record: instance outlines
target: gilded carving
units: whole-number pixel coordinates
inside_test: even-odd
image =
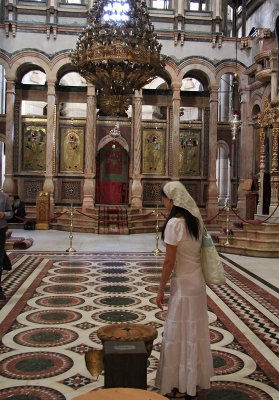
[[[200,175],[200,131],[194,130],[187,130],[185,131],[180,131],[180,136],[179,141],[180,139],[179,154],[179,175]]]
[[[157,129],[143,129],[142,152],[142,174],[165,174],[165,131]]]
[[[23,152],[22,169],[25,171],[35,171],[33,172],[45,171],[46,167],[46,127],[41,125],[29,124],[25,124],[23,131]]]
[[[83,172],[84,154],[84,127],[61,127],[60,154],[60,172]]]
[[[264,130],[261,130],[260,135],[260,171],[264,171],[265,169],[266,156],[265,151],[265,146],[266,134]]]
[[[263,112],[260,112],[259,115],[258,119],[259,125],[263,128],[274,126],[277,120],[278,117],[279,119],[279,109],[272,107],[270,103],[266,99]]]

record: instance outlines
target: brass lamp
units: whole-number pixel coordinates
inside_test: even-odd
[[[239,118],[239,114],[235,112],[233,116],[233,119],[229,121],[229,122],[231,129],[232,136],[232,140],[235,141],[237,133],[238,133],[239,126],[241,125],[241,120]]]
[[[120,116],[126,115],[126,111],[131,103],[131,95],[135,90],[139,90],[157,76],[160,70],[164,68],[167,58],[160,56],[161,46],[154,32],[154,28],[150,21],[145,2],[138,0],[95,0],[89,14],[89,24],[78,37],[76,48],[71,54],[71,60],[83,77],[97,88],[98,95],[97,100],[101,115]]]
[[[233,83],[233,91],[232,95],[233,111],[233,119],[229,121],[229,122],[231,129],[232,136],[232,140],[235,141],[238,130],[242,122],[241,121],[239,116],[240,110],[240,101],[239,90],[238,77],[237,73],[234,74]]]

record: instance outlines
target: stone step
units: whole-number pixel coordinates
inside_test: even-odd
[[[231,231],[234,238],[239,238],[248,237],[249,239],[258,240],[264,240],[262,241],[270,240],[277,241],[279,244],[279,231],[278,228],[276,232],[276,230],[267,231],[269,230],[253,231],[253,230],[246,232],[248,231],[242,230],[233,230]]]
[[[256,223],[258,224],[252,223],[245,223],[243,224],[243,228],[246,232],[257,231],[265,231],[278,232],[279,230],[279,224],[261,223]]]
[[[241,237],[231,237],[230,236],[229,241],[232,245],[236,247],[256,249],[279,249],[279,240],[275,240],[271,238],[263,240],[264,239],[257,239],[243,236]],[[223,237],[219,237],[219,243],[223,245],[226,242],[227,238],[222,236]]]
[[[272,258],[278,258],[279,256],[279,246],[276,247],[278,248],[271,248],[273,249],[268,248],[262,249],[264,248],[251,248],[247,246],[243,247],[237,246],[232,245],[234,244],[226,245],[218,243],[215,243],[216,248],[218,252],[232,254],[242,255],[251,257]]]

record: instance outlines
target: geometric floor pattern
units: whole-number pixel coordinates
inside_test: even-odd
[[[86,368],[85,353],[92,349],[101,349],[102,345],[96,334],[98,327],[109,324],[123,322],[141,323],[154,326],[158,331],[149,360],[147,381],[149,390],[157,392],[154,381],[159,356],[165,313],[157,308],[155,302],[163,256],[140,252],[132,253],[101,253],[31,252],[14,251],[10,256],[13,266],[12,271],[3,275],[3,285],[7,298],[6,302],[0,302],[0,400],[57,400],[72,399],[81,394],[102,388],[104,384],[104,375],[94,378]],[[221,287],[208,286],[208,311],[215,375],[212,379],[211,389],[198,393],[198,400],[279,400],[279,294],[277,289],[243,271],[236,264],[223,259],[227,283]]]

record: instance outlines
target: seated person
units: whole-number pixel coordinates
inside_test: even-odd
[[[15,195],[14,198],[14,202],[12,206],[13,211],[14,215],[13,215],[12,219],[9,220],[9,222],[24,222],[23,220],[26,215],[25,207],[25,203],[22,201],[18,195]]]

